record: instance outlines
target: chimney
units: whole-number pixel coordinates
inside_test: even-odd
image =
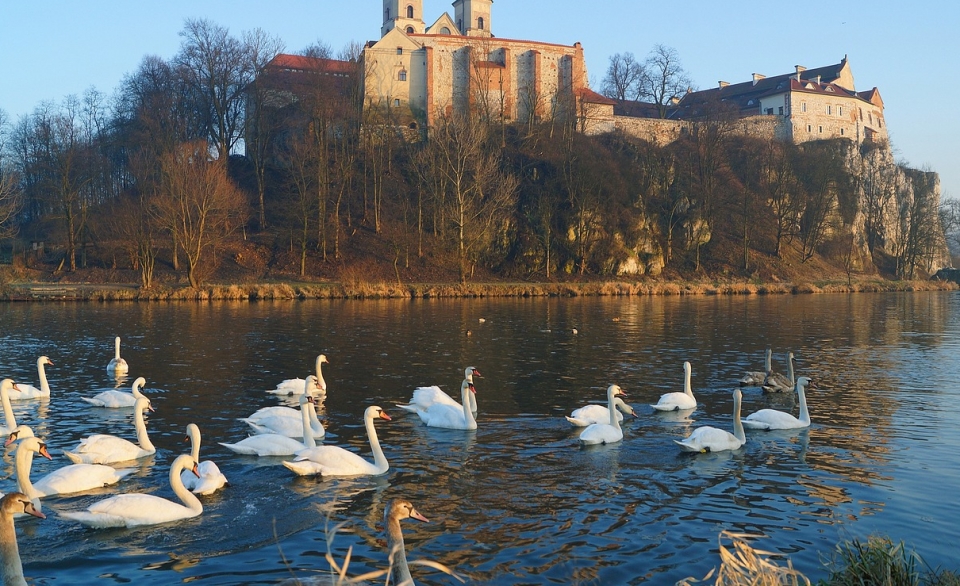
[[[765,79],[765,75],[757,73],[753,73],[752,76],[753,80],[753,84],[754,86],[760,81],[764,79]]]
[[[819,75],[814,79],[816,79],[816,83],[819,85],[821,82],[821,76]]]
[[[801,81],[801,74],[808,69],[804,66],[800,65],[795,65],[796,75],[796,77],[797,81]]]
[[[723,81],[719,81],[718,84],[719,88],[722,89],[730,85],[729,82]]]

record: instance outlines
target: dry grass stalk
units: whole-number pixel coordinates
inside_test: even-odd
[[[747,539],[759,537],[755,535],[722,531],[718,538],[721,561],[719,571],[713,569],[701,580],[690,577],[677,582],[677,586],[690,586],[697,583],[706,583],[716,572],[716,578],[713,583],[717,586],[798,586],[802,584],[810,586],[811,582],[803,574],[792,567],[792,563],[788,558],[786,567],[779,566],[768,558],[779,554],[755,549],[747,543]],[[724,543],[725,538],[731,542],[729,549]]]

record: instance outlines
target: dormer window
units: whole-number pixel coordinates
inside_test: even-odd
[[[407,18],[411,18],[410,19],[414,18],[414,9],[412,5],[408,5],[406,10],[407,14]]]
[[[835,90],[830,86],[827,86],[826,89],[827,92],[831,92],[832,94]]]

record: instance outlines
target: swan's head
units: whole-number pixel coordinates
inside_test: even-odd
[[[814,382],[808,377],[802,376],[797,379],[796,383],[798,387],[802,387],[814,389],[817,388]]]
[[[200,436],[200,431],[197,425],[193,423],[189,423],[186,428],[186,436],[184,441],[189,441]]]
[[[733,395],[734,401],[737,403],[741,402],[742,398],[742,393],[739,388],[738,388],[734,390]]]
[[[684,370],[686,374],[690,374],[692,370],[692,369],[691,365],[689,361],[685,361],[684,364]]]
[[[134,407],[136,411],[149,411],[153,413],[154,409],[151,402],[146,396],[137,398],[136,402]]]
[[[390,416],[378,406],[371,406],[366,409],[365,414],[365,418],[374,419],[380,418],[389,421],[393,419]]]
[[[424,522],[429,522],[428,519],[417,511],[410,502],[402,499],[395,499],[387,505],[384,513],[384,517],[388,522],[392,519],[399,521],[403,519],[412,518]]]
[[[32,501],[24,494],[20,492],[12,492],[4,496],[0,501],[0,508],[4,513],[13,515],[22,513],[31,515],[42,519],[46,519],[45,515],[36,509]]]
[[[468,383],[470,382],[467,383],[469,391],[471,392],[475,394],[476,394],[476,389],[473,383]]]
[[[36,437],[31,437],[22,440],[18,449],[24,449],[35,452],[48,459],[52,460],[52,456],[50,455],[46,444]]]
[[[464,369],[464,378],[471,381],[474,376],[482,378],[482,376],[479,372],[475,367],[470,366]]]
[[[3,379],[0,383],[0,390],[10,392],[8,391],[12,390],[19,392],[20,390],[16,384],[13,380],[8,378],[9,379]]]
[[[317,358],[317,363],[319,364],[326,363],[330,364],[325,354],[320,354]]]
[[[624,413],[632,416],[636,418],[638,416],[634,409],[630,405],[626,404],[623,400],[618,397],[615,400],[615,405],[620,411]]]
[[[608,394],[612,396],[621,396],[626,397],[627,395],[618,385],[614,384],[608,387]]]
[[[37,363],[38,366],[45,365],[51,365],[51,367],[54,363],[46,356],[42,356],[38,358]]]
[[[8,446],[16,441],[28,438],[35,437],[35,435],[31,427],[24,425],[19,425],[9,434],[7,439],[4,444],[4,446]]]

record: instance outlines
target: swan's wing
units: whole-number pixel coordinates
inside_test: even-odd
[[[186,470],[182,472],[181,478],[186,488],[196,494],[205,495],[211,494],[228,484],[226,477],[222,474],[217,465],[211,461],[204,461],[199,463],[198,468],[199,478],[191,472]]]
[[[270,417],[292,417],[299,420],[301,417],[300,411],[291,407],[283,406],[272,406],[261,408],[246,418],[242,419],[244,421],[249,421],[258,422],[262,419]]]
[[[136,471],[132,468],[118,470],[110,466],[98,464],[72,464],[54,471],[34,483],[34,487],[45,496],[57,494],[67,494],[86,491],[114,484]]]
[[[133,407],[136,402],[136,398],[130,393],[112,390],[102,392],[91,398],[82,397],[83,400],[95,406],[109,408],[114,408]]]
[[[410,405],[418,407],[421,409],[427,409],[436,404],[454,406],[460,408],[461,404],[448,395],[437,386],[430,386],[428,387],[419,387],[414,390]]]
[[[621,441],[623,437],[621,430],[607,423],[604,424],[599,423],[588,426],[579,437],[580,442],[586,444],[598,444],[615,443]]]
[[[788,429],[804,427],[799,420],[791,414],[777,410],[771,409],[763,409],[755,413],[749,415],[741,421],[745,428],[746,427],[753,429]]]
[[[293,438],[303,438],[303,425],[301,416],[295,419],[283,416],[275,416],[263,418],[256,422],[251,421],[247,419],[243,420],[258,434],[277,434]]]
[[[17,383],[17,387],[20,392],[18,393],[11,393],[8,398],[13,401],[38,398],[40,397],[49,396],[49,393],[44,393],[38,388],[28,384]]]
[[[318,465],[320,470],[320,474],[327,476],[340,475],[352,475],[368,473],[375,466],[357,454],[336,446],[316,446],[318,447],[304,449],[297,453],[294,463],[308,461]]]
[[[287,379],[278,384],[276,388],[266,392],[279,395],[298,395],[304,393],[305,383],[305,379],[297,378],[292,379]]]
[[[766,378],[767,373],[762,371],[751,371],[753,372],[748,372],[740,379],[739,384],[741,386],[761,386]]]
[[[308,460],[302,461],[284,461],[283,465],[295,473],[302,476],[310,476],[321,475],[323,467],[319,464]]]
[[[672,392],[661,396],[657,404],[651,406],[655,409],[661,411],[670,411],[684,409],[691,409],[696,407],[696,400],[685,393],[677,392]]]
[[[423,421],[427,426],[455,429],[466,429],[467,423],[464,414],[463,407],[458,404],[456,407],[444,404],[434,404],[429,409],[417,411]]]
[[[689,437],[681,441],[673,440],[677,443],[686,451],[702,452],[719,451],[731,449],[740,446],[740,441],[732,434],[724,430],[708,426],[704,426],[694,430]]]
[[[94,503],[85,512],[61,513],[62,516],[96,527],[132,527],[140,525],[162,523],[191,517],[200,514],[182,505],[153,495],[141,494],[122,494]]]
[[[235,444],[231,444],[220,442],[221,445],[237,453],[248,455],[267,456],[289,456],[304,448],[303,444],[291,438],[275,434],[263,434],[249,437]]]

